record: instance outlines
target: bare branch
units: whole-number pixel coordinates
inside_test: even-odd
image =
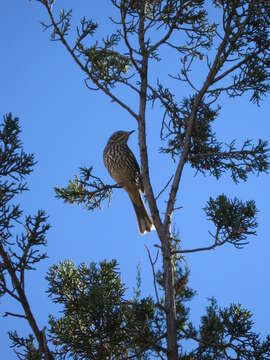
[[[14,349],[14,351],[16,355],[19,360],[24,360],[23,355],[18,352]]]
[[[149,172],[148,155],[147,151],[146,138],[146,123],[145,119],[146,107],[147,90],[148,76],[148,56],[146,52],[145,44],[144,39],[144,20],[142,16],[140,17],[139,32],[139,40],[142,56],[143,56],[141,72],[140,74],[141,78],[140,96],[139,113],[139,138],[140,152],[142,171],[142,175],[144,183],[144,186],[149,205],[156,229],[160,234],[162,225],[158,208],[155,199],[153,190],[150,179]]]
[[[4,287],[4,291],[8,292],[6,293],[8,294],[12,297],[19,302],[20,302],[20,298],[15,294],[14,293],[15,290],[13,289],[12,291],[6,287]]]
[[[156,201],[165,190],[166,190],[170,183],[173,178],[173,175],[172,175],[166,184],[163,188],[158,194],[155,198]]]
[[[123,7],[122,9],[121,7],[121,17],[123,30],[123,34],[122,35],[129,52],[130,59],[136,70],[140,73],[140,69],[135,59],[134,58],[133,54],[134,50],[131,46],[127,36],[128,32],[126,21],[126,14]]]
[[[218,247],[224,245],[227,241],[227,239],[219,242],[216,242],[213,244],[209,246],[197,248],[191,249],[176,250],[171,253],[173,254],[179,254],[192,253],[201,252],[205,251],[214,250]]]
[[[10,312],[5,312],[3,316],[4,317],[11,316],[19,318],[27,319],[28,318],[24,315]]]
[[[151,265],[152,270],[153,280],[155,292],[157,303],[160,304],[159,296],[157,287],[156,278],[155,269],[155,265],[158,259],[159,254],[159,250],[158,250],[156,255],[155,260],[153,260],[149,249],[147,246],[148,245],[144,245],[147,251],[149,260]]]

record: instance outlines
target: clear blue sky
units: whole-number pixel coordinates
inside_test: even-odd
[[[49,34],[43,32],[39,22],[47,19],[45,11],[39,3],[26,1],[2,0],[0,7],[0,45],[1,49],[0,86],[0,117],[9,111],[19,117],[22,128],[22,138],[26,151],[34,153],[38,162],[29,180],[30,191],[20,198],[26,214],[34,214],[40,207],[49,214],[52,227],[48,235],[47,251],[49,259],[41,263],[37,271],[29,273],[26,286],[32,308],[41,328],[45,325],[49,313],[55,313],[57,309],[47,297],[45,275],[50,265],[71,258],[76,264],[114,258],[118,260],[123,280],[131,292],[136,280],[136,267],[140,262],[142,269],[142,287],[144,295],[153,294],[151,271],[144,245],[147,244],[154,253],[153,245],[159,242],[155,233],[141,237],[138,232],[135,217],[127,196],[122,190],[115,191],[110,208],[105,204],[103,210],[90,213],[81,207],[68,205],[55,198],[53,187],[63,186],[77,173],[80,166],[94,166],[95,173],[107,182],[112,183],[103,165],[102,154],[106,142],[111,133],[118,129],[129,130],[136,129],[135,121],[126,113],[102,94],[91,92],[83,85],[84,76],[60,44],[49,41]],[[187,261],[191,270],[190,286],[198,292],[191,304],[191,317],[197,324],[207,303],[207,298],[215,296],[221,306],[240,302],[254,313],[255,328],[264,335],[269,333],[270,302],[269,279],[270,253],[269,234],[269,177],[265,175],[259,177],[251,175],[247,182],[235,185],[229,176],[223,176],[220,181],[199,175],[195,177],[193,172],[186,169],[182,180],[178,203],[183,209],[175,213],[173,220],[179,230],[184,248],[208,245],[211,241],[208,235],[211,225],[206,220],[202,209],[210,196],[215,197],[222,193],[245,200],[254,199],[260,211],[258,215],[259,228],[257,237],[250,238],[250,244],[240,251],[227,245],[212,252],[188,255]],[[221,99],[222,110],[215,127],[219,140],[229,141],[235,138],[239,139],[238,145],[246,139],[269,138],[270,131],[269,118],[270,109],[268,96],[259,108],[249,103],[247,98]],[[150,153],[150,171],[154,189],[157,194],[173,172],[174,164],[164,155],[159,154],[159,129],[162,113],[158,107],[153,113],[149,110],[148,138]],[[9,347],[6,331],[17,329],[20,334],[28,333],[29,329],[24,320],[1,317],[5,311],[14,311],[17,307],[7,296],[0,303],[0,336],[1,358],[6,359],[15,359],[15,354]],[[69,4],[74,8],[75,16],[92,14],[97,20],[102,19],[100,33],[109,33],[108,16],[111,10],[110,1],[104,0],[87,2],[80,0],[66,2],[58,0],[61,5]],[[160,76],[165,76],[167,69],[175,66],[175,58],[168,56],[166,67],[160,68]],[[129,144],[139,159],[137,135],[133,135]],[[132,105],[136,106],[136,102],[129,98]],[[163,197],[159,204],[164,207]]]

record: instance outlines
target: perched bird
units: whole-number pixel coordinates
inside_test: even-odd
[[[105,148],[103,155],[104,163],[109,173],[113,179],[127,191],[135,211],[139,229],[141,235],[154,229],[154,226],[141,197],[140,191],[144,192],[143,184],[140,173],[140,168],[134,155],[127,145],[128,138],[134,131],[127,132],[125,131],[117,131],[111,135]]]

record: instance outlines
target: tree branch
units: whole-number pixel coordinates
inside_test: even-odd
[[[224,50],[226,46],[228,39],[228,33],[225,33],[223,40],[220,45],[217,51],[214,62],[200,91],[195,98],[194,103],[188,124],[185,136],[185,142],[182,154],[178,164],[172,185],[170,193],[166,211],[164,221],[164,226],[167,230],[170,226],[171,222],[171,218],[176,198],[183,169],[188,156],[190,143],[191,139],[192,128],[195,120],[195,116],[199,105],[203,98],[207,90],[212,83],[218,70],[220,67],[220,57]]]
[[[13,285],[16,290],[22,306],[24,310],[25,314],[25,318],[27,318],[29,324],[39,344],[40,350],[41,348],[44,354],[45,354],[45,350],[41,331],[39,329],[35,319],[33,315],[27,298],[20,284],[20,282],[13,267],[8,255],[5,250],[3,246],[1,240],[0,243],[0,255],[2,258],[4,264],[11,278]],[[48,360],[53,360],[54,358],[51,352],[48,349],[48,353],[49,355]]]
[[[212,245],[210,246],[197,248],[191,249],[176,250],[172,251],[172,254],[178,254],[193,253],[205,251],[214,250],[218,247],[224,245],[227,241],[227,239],[219,242],[216,242]]]
[[[159,296],[158,292],[156,279],[155,268],[154,268],[158,258],[159,252],[159,250],[157,250],[157,252],[155,260],[153,262],[149,248],[148,248],[146,244],[145,247],[147,251],[149,260],[151,265],[153,278],[155,292],[157,303],[158,304],[160,304]]]
[[[123,108],[130,113],[131,116],[137,121],[138,121],[138,115],[127,105],[124,102],[114,95],[109,90],[109,89],[101,85],[92,75],[89,71],[87,67],[88,66],[83,65],[79,58],[75,55],[74,50],[70,47],[65,38],[65,37],[57,25],[57,24],[54,19],[51,8],[48,4],[47,1],[46,2],[42,2],[47,10],[48,13],[53,27],[58,35],[60,37],[61,41],[67,50],[74,60],[84,73],[86,73],[93,83],[107,95],[112,99],[112,101],[117,103]]]
[[[155,226],[160,236],[162,229],[162,225],[158,208],[155,199],[150,179],[148,157],[146,141],[146,123],[145,119],[146,105],[147,90],[148,76],[148,55],[145,47],[144,38],[144,20],[143,16],[140,17],[139,34],[139,40],[142,56],[142,66],[140,75],[141,77],[140,98],[139,111],[139,142],[140,152],[142,171],[142,176],[143,178],[145,191],[151,212]]]
[[[172,175],[166,184],[161,190],[155,198],[156,201],[165,190],[166,190],[170,183],[173,178],[173,175]]]
[[[10,312],[5,312],[3,316],[4,317],[11,316],[21,318],[26,319],[28,318],[24,315]]]
[[[134,49],[131,46],[129,42],[127,34],[128,32],[126,24],[126,13],[124,12],[124,8],[120,8],[121,13],[121,17],[123,30],[123,38],[128,49],[129,53],[130,59],[136,70],[137,70],[139,74],[141,70],[138,65],[135,59],[134,58],[133,53]]]
[[[176,21],[179,20],[180,15],[181,17],[181,13],[183,10],[182,5],[180,5],[179,9],[176,13],[174,17],[174,19],[172,23],[169,28],[168,32],[164,35],[164,37],[157,42],[157,43],[152,46],[151,47],[150,51],[153,52],[158,49],[158,47],[164,43],[169,39],[173,32],[173,31],[175,28]]]

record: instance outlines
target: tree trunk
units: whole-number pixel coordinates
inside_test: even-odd
[[[177,342],[176,319],[176,309],[175,298],[174,275],[174,271],[172,261],[171,250],[171,246],[169,234],[162,240],[162,250],[164,279],[165,299],[166,318],[167,332],[166,336],[167,340],[167,348],[168,354],[167,356],[168,360],[178,360],[178,346]]]
[[[163,270],[164,274],[165,304],[166,311],[167,343],[167,356],[168,360],[178,360],[178,349],[176,327],[176,312],[175,299],[174,276],[172,263],[170,234],[169,231],[163,231],[164,226],[161,224],[156,204],[150,183],[147,153],[145,123],[146,102],[147,84],[147,76],[148,60],[145,56],[142,63],[141,81],[139,116],[139,138],[142,167],[142,172],[144,180],[146,193],[149,197],[149,203],[150,207],[158,233],[160,239],[162,244]]]

